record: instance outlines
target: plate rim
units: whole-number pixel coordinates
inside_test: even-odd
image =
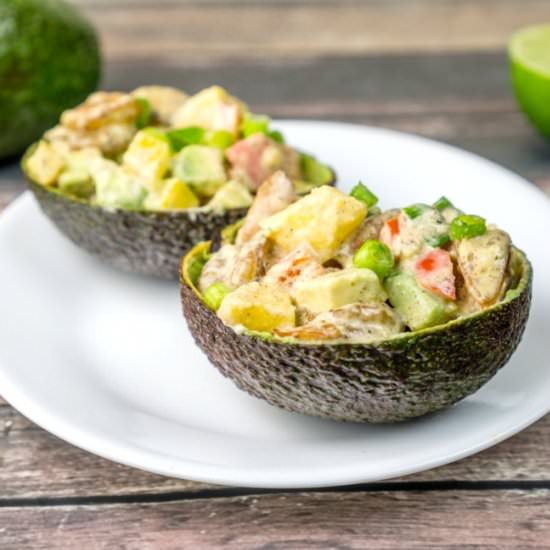
[[[343,465],[336,469],[316,468],[314,473],[304,479],[304,473],[312,471],[303,467],[295,468],[293,475],[273,476],[268,480],[264,479],[268,470],[235,468],[230,466],[224,468],[206,463],[202,467],[188,459],[159,459],[159,454],[130,444],[111,441],[90,430],[75,425],[29,399],[17,385],[11,383],[5,373],[9,371],[0,365],[0,383],[1,395],[6,402],[41,428],[74,446],[113,462],[155,474],[207,483],[254,488],[285,489],[298,489],[331,487],[380,481],[412,474],[449,464],[487,449],[517,434],[550,412],[550,399],[546,406],[515,423],[510,422],[508,428],[491,437],[458,451],[427,458],[422,461],[386,469],[385,473]],[[422,136],[390,129],[360,124],[317,120],[277,119],[274,124],[302,125],[312,127],[327,126],[344,130],[363,131],[423,142],[427,145],[445,149],[452,153],[458,153],[514,176],[518,184],[548,201],[547,195],[539,188],[530,183],[527,179],[506,167],[462,148]],[[32,200],[30,191],[26,191],[0,212],[0,224],[4,224],[7,217],[15,216],[17,211]]]

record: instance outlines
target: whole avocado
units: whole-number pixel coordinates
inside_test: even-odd
[[[94,29],[82,16],[75,7],[61,0],[0,0],[0,159],[16,155],[37,138],[47,129],[56,124],[62,111],[79,103],[96,87],[100,74],[100,53]]]

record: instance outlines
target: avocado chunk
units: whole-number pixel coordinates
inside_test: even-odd
[[[208,197],[213,196],[216,192],[227,180],[224,165],[223,152],[220,148],[198,145],[191,145],[183,148],[174,158],[172,167],[174,175],[192,187],[197,194]]]
[[[144,200],[147,195],[147,191],[133,173],[111,161],[106,159],[97,159],[91,166],[91,171],[94,181],[96,189],[96,203],[102,206],[116,208],[139,209],[143,207]]]
[[[323,186],[314,189],[311,193],[279,212],[260,222],[260,227],[264,229],[269,238],[282,248],[286,252],[290,252],[305,242],[309,243],[323,263],[331,258],[342,243],[349,236],[360,226],[367,214],[367,207],[359,201],[329,186]]]
[[[388,298],[377,276],[371,269],[350,268],[328,273],[309,280],[301,281],[295,285],[294,297],[298,305],[315,314],[335,309],[345,305],[355,303],[383,302]]]
[[[220,187],[213,197],[207,205],[210,208],[223,211],[227,209],[236,208],[245,208],[250,206],[253,202],[253,198],[248,188],[238,181],[232,180]]]
[[[300,163],[303,176],[305,181],[314,185],[322,185],[330,183],[333,178],[332,170],[326,165],[321,163],[311,156],[303,153],[300,157]]]
[[[95,185],[90,171],[90,167],[92,163],[101,158],[101,154],[99,150],[95,148],[86,148],[69,152],[64,156],[65,167],[57,179],[57,184],[60,190],[81,199],[89,199],[95,194]]]
[[[395,308],[402,318],[405,324],[413,330],[417,330],[440,324],[446,322],[451,316],[450,309],[444,300],[420,288],[416,282],[413,276],[407,273],[400,273],[388,278],[385,283],[385,287],[387,291],[391,305]]]
[[[58,178],[57,183],[60,190],[66,193],[82,199],[89,199],[95,194],[95,185],[89,172],[85,170],[71,169],[73,170],[64,171]]]
[[[0,158],[15,155],[28,145],[39,138],[42,133],[56,123],[61,112],[78,103],[94,90],[99,78],[100,68],[100,56],[95,32],[76,7],[62,0],[51,1],[37,0],[3,0],[0,5],[0,18],[2,25],[0,36],[0,114]]]

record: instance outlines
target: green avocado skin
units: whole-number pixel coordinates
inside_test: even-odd
[[[184,314],[195,341],[217,368],[241,389],[274,405],[290,411],[344,421],[380,423],[402,421],[446,408],[478,390],[506,363],[520,342],[528,318],[531,296],[532,272],[529,266],[528,280],[518,295],[480,314],[464,318],[441,327],[404,335],[380,344],[356,344],[310,345],[285,343],[237,333],[223,324],[216,314],[206,307],[189,286],[182,281],[181,294]]]
[[[100,74],[100,54],[95,32],[90,24],[81,16],[76,8],[61,0],[0,0],[0,158],[10,157],[19,153],[47,129],[56,124],[62,111],[79,103],[96,87]]]
[[[128,210],[109,210],[66,195],[54,189],[49,189],[29,180],[27,184],[35,196],[41,208],[59,230],[74,243],[112,267],[126,271],[168,279],[177,279],[181,257],[199,242],[218,238],[220,232],[224,227],[241,219],[246,213],[247,209],[231,209],[222,214],[211,211],[186,210],[170,212],[136,211]]]

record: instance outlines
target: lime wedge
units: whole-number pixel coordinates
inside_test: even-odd
[[[508,48],[511,70],[511,76],[517,100],[529,120],[543,135],[550,137],[550,24],[544,24],[530,27],[517,31],[511,38]]]

